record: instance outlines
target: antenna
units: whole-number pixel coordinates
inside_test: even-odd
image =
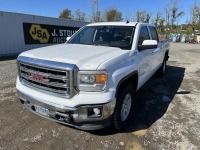
[[[129,24],[129,20],[128,21],[127,19],[126,24]]]

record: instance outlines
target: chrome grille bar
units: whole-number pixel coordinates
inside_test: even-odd
[[[68,99],[72,98],[77,92],[76,89],[76,79],[75,81],[77,72],[80,69],[76,66],[77,65],[60,62],[46,60],[22,56],[18,56],[17,60],[19,76],[20,82],[28,87],[33,88],[36,90],[40,91],[57,96],[64,97]],[[35,81],[33,77],[35,74],[42,78],[41,79],[35,78],[36,79]]]
[[[53,86],[63,88],[65,88],[70,87],[66,84],[64,84],[56,82],[47,83],[36,80],[31,78],[25,74],[23,73],[21,73],[21,77],[27,80],[31,80],[35,82],[49,86]]]
[[[67,80],[68,80],[67,77],[68,76],[54,75],[50,73],[47,73],[35,71],[30,69],[28,69],[24,67],[20,66],[20,70],[24,71],[25,72],[29,72],[42,75],[47,76],[48,76],[48,78],[54,79]]]
[[[66,94],[67,94],[67,91],[57,90],[46,87],[40,86],[37,84],[33,84],[35,83],[27,82],[26,80],[22,81],[26,84],[24,85],[30,86],[44,90],[55,93]]]
[[[69,71],[65,71],[48,68],[43,67],[39,66],[35,66],[21,62],[20,61],[19,66],[20,76],[23,83],[24,83],[27,85],[50,92],[54,93],[59,94],[62,96],[69,96],[70,94],[70,73]]]

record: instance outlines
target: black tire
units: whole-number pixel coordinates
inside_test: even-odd
[[[128,86],[122,86],[124,87],[120,89],[117,95],[118,95],[117,98],[116,104],[112,120],[112,127],[116,130],[120,130],[126,126],[130,120],[133,113],[134,107],[133,109],[134,105],[134,92],[135,94],[133,87],[130,85],[126,85]],[[131,105],[129,113],[126,119],[124,120],[122,120],[121,113],[122,113],[123,103],[125,101],[125,97],[128,96],[126,95],[131,96]]]
[[[157,72],[157,75],[160,77],[164,77],[166,69],[167,62],[168,61],[164,60],[161,66]]]

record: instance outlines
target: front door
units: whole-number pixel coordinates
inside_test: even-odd
[[[142,50],[138,52],[139,60],[139,82],[141,86],[149,79],[152,74],[152,70],[153,70],[155,66],[154,64],[155,62],[154,63],[153,52],[156,50],[154,49],[144,49],[146,50]],[[139,35],[138,46],[142,44],[144,40],[150,40],[150,37],[149,32],[147,26],[142,26],[140,29]]]

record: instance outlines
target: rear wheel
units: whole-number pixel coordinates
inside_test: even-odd
[[[127,85],[119,90],[118,96],[115,109],[113,116],[112,123],[113,128],[117,130],[119,130],[126,126],[128,123],[131,117],[132,112],[133,114],[134,98],[134,90],[132,86],[131,85]]]

